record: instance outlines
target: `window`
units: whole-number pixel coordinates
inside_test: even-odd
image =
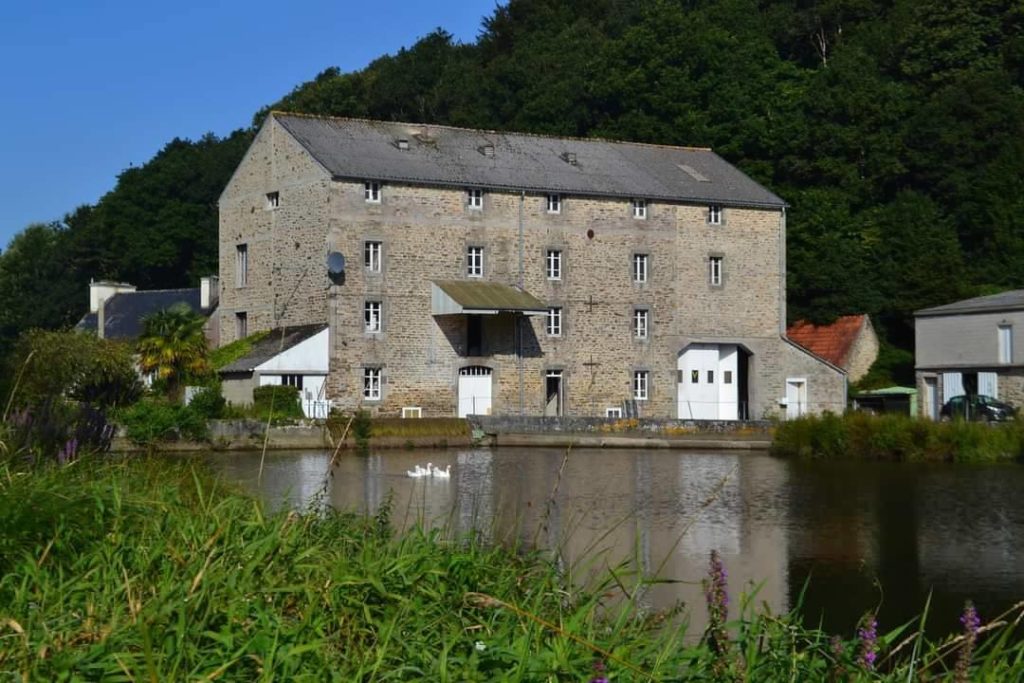
[[[562,333],[562,307],[550,307],[547,309],[546,328],[546,332],[549,337],[560,337]]]
[[[247,244],[236,245],[236,287],[245,287],[247,284],[248,259]]]
[[[633,372],[633,396],[635,400],[642,401],[648,400],[649,394],[649,371],[643,370]]]
[[[364,198],[367,203],[381,203],[381,183],[368,181],[364,183]]]
[[[1013,348],[1012,325],[1006,324],[1002,324],[998,326],[998,362],[1002,364],[1009,364],[1013,362]]]
[[[280,203],[279,192],[271,192],[266,194],[266,209],[275,209],[279,207]]]
[[[470,246],[467,250],[467,275],[470,277],[483,277],[483,256],[484,248],[477,246]]]
[[[365,332],[370,333],[379,333],[381,330],[381,302],[377,301],[368,301],[364,303],[364,314]]]
[[[721,286],[723,283],[723,263],[724,257],[720,256],[711,256],[709,259],[709,283],[713,286]]]
[[[483,190],[478,188],[472,188],[467,190],[467,206],[471,209],[481,210],[483,207]]]
[[[368,272],[377,273],[381,272],[382,268],[382,243],[378,241],[368,241],[364,243],[364,263],[365,267]]]
[[[733,378],[732,371],[726,369],[723,373],[723,383],[729,385],[727,384],[732,384]]]
[[[645,199],[632,199],[632,216],[636,219],[646,219],[647,215],[647,207]]]
[[[548,280],[562,280],[562,252],[559,250],[548,250],[546,253],[546,275]]]
[[[606,410],[606,418],[622,418],[622,407],[607,407]]]
[[[402,408],[401,416],[403,419],[418,418],[422,418],[422,408],[418,406],[406,406]]]
[[[634,337],[638,339],[647,339],[649,331],[649,311],[645,309],[634,309],[633,316]]]
[[[299,374],[285,374],[281,376],[281,381],[282,385],[295,387],[301,391],[303,388],[303,375]]]
[[[559,194],[548,194],[546,199],[547,205],[547,213],[552,214],[559,214],[561,211],[561,198]]]
[[[710,205],[708,208],[708,223],[712,225],[722,225],[723,210],[720,205]]]
[[[235,314],[236,330],[236,338],[239,339],[245,338],[248,334],[247,325],[247,312],[238,312]]]
[[[633,281],[637,283],[646,283],[648,279],[648,270],[649,258],[647,254],[633,254]]]
[[[380,400],[381,396],[381,368],[377,367],[368,367],[363,369],[363,398],[366,400]]]

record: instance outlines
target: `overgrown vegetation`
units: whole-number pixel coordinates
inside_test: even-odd
[[[570,585],[566,575],[541,555],[489,546],[471,537],[451,539],[442,531],[413,530],[395,537],[390,530],[387,505],[372,519],[333,512],[267,513],[258,502],[211,483],[203,471],[184,464],[139,459],[117,462],[99,460],[26,472],[0,462],[0,672],[25,680],[375,680],[491,681],[502,680],[798,681],[1014,680],[1024,674],[1022,647],[1013,625],[1020,611],[983,623],[969,607],[959,636],[934,643],[919,632],[925,620],[883,632],[869,613],[858,632],[831,637],[789,615],[772,615],[745,597],[730,604],[725,569],[713,553],[706,580],[708,628],[693,634],[676,612],[651,614],[639,609],[644,583],[626,567],[586,588]]]
[[[275,422],[304,419],[304,415],[300,401],[300,392],[297,387],[284,385],[264,385],[253,389],[253,404],[250,410],[245,411],[249,415],[264,420]]]
[[[841,416],[829,413],[819,416],[809,416],[780,423],[775,430],[771,453],[781,456],[821,459],[857,459],[903,461],[982,462],[1024,458],[1024,422],[1016,421],[995,425],[962,421],[938,422],[894,414],[873,415],[856,411]]]
[[[118,412],[115,416],[118,423],[124,426],[127,438],[137,445],[153,445],[163,442],[184,440],[203,441],[208,438],[207,418],[190,405],[188,406],[160,397],[148,397]]]
[[[226,345],[213,350],[209,353],[209,363],[214,370],[219,370],[251,353],[255,344],[268,336],[270,331],[260,331],[246,337],[234,341]]]

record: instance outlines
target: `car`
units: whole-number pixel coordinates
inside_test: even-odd
[[[953,397],[943,405],[940,411],[940,420],[947,421],[954,419],[965,419],[974,421],[999,422],[1016,419],[1018,409],[1009,404],[985,395],[961,395]]]

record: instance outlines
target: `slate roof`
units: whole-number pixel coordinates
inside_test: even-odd
[[[220,369],[218,373],[235,373],[250,372],[260,365],[270,360],[281,353],[290,349],[312,337],[328,327],[326,323],[313,324],[278,328],[271,330],[265,337],[254,343],[252,351],[248,354]]]
[[[273,117],[336,179],[370,180],[590,196],[605,196],[767,208],[783,208],[785,202],[708,149],[479,130],[433,125],[322,117],[274,112]],[[400,150],[398,140],[407,140],[408,149]],[[489,147],[494,155],[484,154]]]
[[[849,352],[865,324],[867,316],[863,314],[842,316],[830,325],[817,325],[804,321],[799,321],[787,328],[787,338],[836,366],[846,368]]]
[[[1024,309],[1024,289],[1003,292],[998,294],[973,298],[947,304],[919,310],[915,312],[915,316],[928,316],[952,314],[985,312]]]
[[[186,288],[182,289],[152,290],[116,293],[104,301],[104,337],[108,339],[136,339],[143,331],[142,321],[146,316],[169,308],[177,304],[186,304],[192,311],[208,316],[209,311],[201,309],[200,288]],[[76,325],[76,329],[96,332],[98,323],[98,313],[87,313]]]

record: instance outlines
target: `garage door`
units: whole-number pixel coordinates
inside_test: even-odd
[[[458,394],[458,416],[463,417],[474,414],[481,415],[487,415],[491,414],[492,394],[492,372],[490,368],[479,366],[472,366],[459,369]]]

